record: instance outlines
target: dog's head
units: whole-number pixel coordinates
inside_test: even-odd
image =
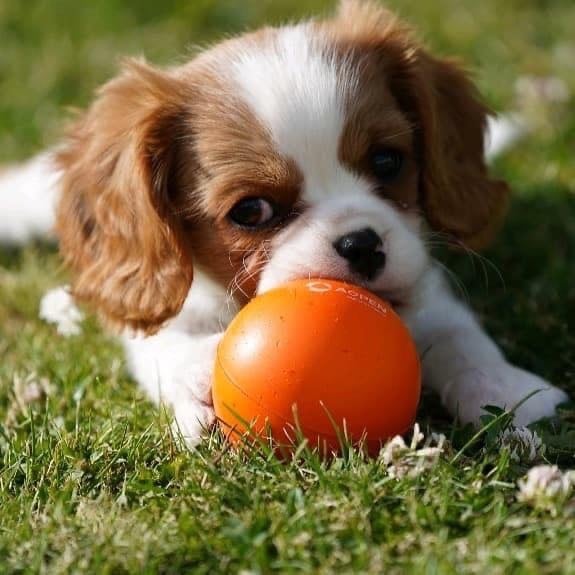
[[[141,62],[131,62],[120,76],[104,86],[94,104],[76,124],[59,158],[64,174],[58,224],[62,252],[75,273],[75,295],[91,303],[112,323],[152,332],[180,310],[192,284],[194,266],[244,298],[296,277],[333,277],[357,283],[396,302],[403,302],[428,265],[425,241],[426,229],[433,229],[461,243],[476,247],[489,239],[505,211],[507,186],[488,177],[484,159],[483,140],[487,111],[465,73],[453,62],[434,58],[415,41],[410,30],[386,10],[358,0],[346,0],[333,19],[261,31],[222,43],[182,66],[160,72]]]

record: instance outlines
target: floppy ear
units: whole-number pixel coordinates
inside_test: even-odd
[[[498,230],[507,211],[509,194],[508,185],[503,181],[490,178],[486,164],[484,144],[486,125],[489,109],[481,102],[478,92],[461,67],[452,61],[436,59],[421,50],[416,54],[411,78],[412,112],[418,137],[421,168],[421,196],[427,218],[432,227],[451,236],[472,248],[481,248],[491,241]]]
[[[128,327],[150,333],[156,330],[169,318],[178,313],[190,288],[193,273],[190,248],[187,244],[175,213],[172,185],[176,159],[176,143],[184,122],[186,89],[180,81],[169,73],[155,70],[140,61],[131,61],[125,67],[121,75],[104,86],[92,106],[72,129],[67,143],[59,154],[59,162],[63,171],[62,192],[57,215],[57,228],[62,254],[74,273],[73,290],[75,297],[94,306],[107,322],[119,328]]]
[[[481,247],[489,241],[497,230],[507,210],[509,188],[506,183],[489,177],[484,154],[484,137],[489,110],[482,102],[475,87],[461,67],[452,61],[434,58],[415,41],[411,30],[390,12],[379,5],[367,0],[341,0],[336,23],[339,27],[338,35],[361,50],[376,56],[398,103],[414,126],[420,170],[420,197],[427,219],[432,227],[471,247]]]

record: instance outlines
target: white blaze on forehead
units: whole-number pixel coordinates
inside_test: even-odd
[[[278,151],[285,156],[293,159],[303,173],[307,197],[316,197],[342,188],[357,187],[357,179],[338,162],[338,148],[345,121],[345,102],[352,94],[356,83],[352,72],[344,68],[329,49],[328,43],[312,30],[309,24],[280,29],[267,43],[252,45],[242,52],[237,53],[232,64],[232,78],[239,85],[242,97],[271,135]]]

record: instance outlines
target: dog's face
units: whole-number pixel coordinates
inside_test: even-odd
[[[334,19],[263,31],[223,43],[182,67],[160,72],[137,62],[102,90],[99,98],[77,125],[59,159],[64,170],[64,189],[58,223],[62,251],[76,272],[75,295],[92,302],[110,321],[151,332],[178,312],[190,288],[196,266],[244,299],[291,279],[302,277],[330,277],[358,283],[401,305],[428,266],[424,235],[427,225],[470,245],[483,242],[495,229],[505,207],[506,185],[488,178],[483,157],[483,132],[487,113],[465,75],[453,64],[432,58],[415,43],[409,31],[384,10],[364,2],[347,1]]]

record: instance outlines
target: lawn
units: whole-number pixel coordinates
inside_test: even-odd
[[[234,454],[214,434],[194,453],[179,449],[167,425],[168,415],[152,408],[126,375],[119,347],[89,317],[79,337],[64,338],[37,318],[40,295],[66,278],[53,248],[33,245],[21,251],[0,251],[0,573],[261,573],[278,572],[417,573],[575,573],[575,498],[528,503],[519,499],[517,484],[530,465],[494,443],[491,432],[470,443],[469,431],[452,427],[433,397],[425,397],[419,418],[424,432],[442,431],[450,443],[425,471],[396,477],[383,457],[370,461],[353,452],[326,465],[307,453],[296,462],[280,463],[266,453]],[[106,0],[91,3],[74,0],[3,0],[0,4],[0,163],[15,161],[57,141],[70,107],[85,106],[97,85],[114,73],[119,56],[143,53],[157,64],[180,61],[198,45],[267,22],[281,22],[328,9],[332,2],[321,0]],[[510,218],[496,245],[483,258],[440,253],[492,333],[513,359],[575,393],[575,98],[546,105],[526,102],[536,128],[531,137],[497,162],[495,170],[511,182],[516,193]],[[489,104],[503,111],[517,106],[516,80],[526,76],[551,76],[563,79],[565,92],[575,93],[575,3],[570,0],[389,0],[418,29],[429,45],[441,53],[458,55],[468,61]],[[566,407],[558,424],[540,427],[547,448],[544,461],[575,469],[575,407]]]

